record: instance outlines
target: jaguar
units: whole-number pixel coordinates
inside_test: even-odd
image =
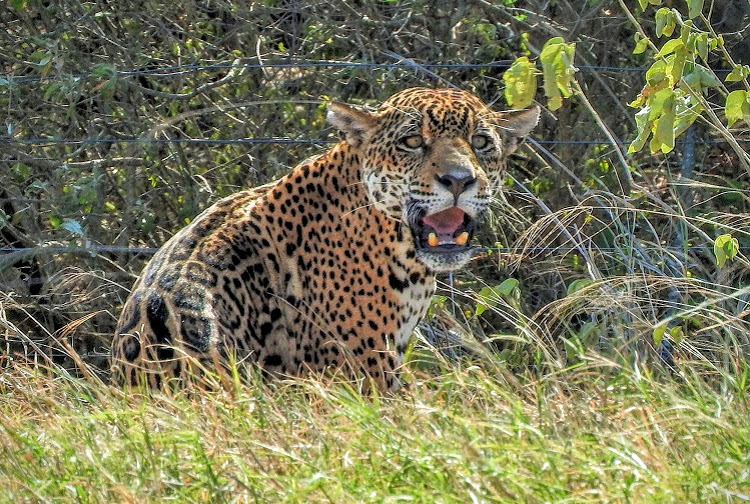
[[[230,370],[253,365],[266,375],[299,376],[339,371],[385,390],[396,390],[401,384],[400,371],[412,331],[425,314],[436,286],[436,274],[455,270],[467,264],[475,248],[472,244],[479,217],[486,211],[492,192],[501,188],[506,160],[539,121],[540,108],[495,112],[472,93],[460,90],[417,87],[397,92],[375,109],[332,101],[328,106],[327,121],[341,132],[341,140],[326,152],[303,162],[278,181],[231,195],[215,203],[165,243],[146,265],[123,306],[111,348],[111,373],[116,383],[160,388],[206,369]]]

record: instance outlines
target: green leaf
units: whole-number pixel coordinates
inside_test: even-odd
[[[687,3],[689,11],[688,17],[692,19],[698,17],[702,12],[704,0],[687,0]]]
[[[628,149],[628,153],[631,154],[639,151],[643,148],[651,133],[651,127],[654,122],[649,119],[650,113],[650,107],[647,106],[636,114],[635,116],[638,133],[637,137],[631,143]]]
[[[92,76],[102,79],[109,79],[117,75],[117,71],[114,65],[101,63],[94,66],[91,72]]]
[[[694,43],[691,42],[691,35],[693,34],[692,30],[693,24],[692,20],[688,20],[684,22],[681,26],[680,31],[680,37],[684,44],[690,48],[691,52],[694,48]]]
[[[49,217],[50,226],[51,225],[53,229],[55,229],[59,228],[63,221],[61,217],[55,214],[54,214]]]
[[[659,38],[663,35],[669,37],[672,35],[676,26],[677,17],[674,11],[665,7],[658,9],[655,15],[656,27],[656,33]]]
[[[731,260],[736,256],[739,250],[739,244],[737,239],[728,234],[717,236],[714,243],[714,253],[718,267],[723,267],[727,259]]]
[[[695,47],[701,59],[706,62],[708,55],[708,33],[701,33],[696,35],[695,42]]]
[[[426,316],[428,320],[433,318],[438,312],[444,309],[447,301],[447,296],[435,295],[432,299],[428,308]]]
[[[644,52],[648,48],[649,40],[648,38],[641,38],[641,39],[637,41],[636,45],[633,51],[633,54],[640,54]]]
[[[578,279],[573,281],[568,285],[567,290],[567,295],[570,295],[592,284],[593,280],[586,278]]]
[[[509,297],[518,286],[520,282],[516,279],[511,277],[502,282],[501,284],[495,287],[495,291],[504,297]]]
[[[27,165],[23,163],[15,163],[11,166],[11,170],[17,175],[17,178],[24,179],[30,179],[32,172],[31,168]]]
[[[549,97],[547,102],[548,108],[552,111],[559,110],[562,106],[563,102],[562,97],[559,93],[555,93],[553,96]]]
[[[652,64],[650,68],[646,72],[646,81],[649,86],[655,86],[665,80],[666,76],[666,69],[667,63],[663,60],[660,59]]]
[[[744,79],[750,75],[750,66],[746,65],[735,65],[731,73],[726,77],[725,82],[736,82],[740,81]]]
[[[673,110],[662,115],[657,122],[655,131],[651,141],[650,146],[652,153],[655,153],[660,150],[664,154],[671,152],[674,148],[675,144],[674,123],[675,115]]]
[[[112,98],[117,85],[118,80],[115,76],[113,78],[99,82],[97,85],[92,88],[92,92],[97,92],[104,96],[105,98],[110,99]]]
[[[652,334],[655,346],[659,346],[661,344],[664,335],[666,331],[667,327],[666,323],[661,323],[654,328]]]
[[[43,95],[43,100],[46,101],[50,100],[52,97],[61,92],[62,87],[58,82],[53,82],[48,86]]]
[[[514,278],[508,278],[500,284],[494,287],[485,286],[478,292],[479,301],[476,306],[475,313],[478,317],[480,315],[490,307],[496,306],[501,298],[511,299],[519,284],[519,281]]]
[[[692,125],[703,111],[703,106],[699,103],[692,103],[692,97],[687,96],[678,98],[676,109],[676,119],[674,125],[675,137],[680,135],[691,125]]]
[[[524,56],[516,59],[507,71],[504,72],[503,77],[505,88],[504,94],[507,102],[511,107],[518,108],[524,108],[531,104],[536,93],[537,85],[537,75],[538,71],[535,64],[531,62],[528,58]]]
[[[741,120],[750,121],[750,107],[748,91],[742,90],[737,90],[732,92],[727,96],[725,108],[725,114],[730,127],[737,121]]]
[[[681,88],[684,86],[688,87],[698,93],[702,91],[701,75],[697,68],[694,68],[693,71],[683,75],[682,81],[680,84]]]
[[[557,86],[561,93],[565,98],[569,98],[573,94],[572,83],[572,77],[576,70],[573,64],[573,53],[564,50],[560,52],[559,61],[559,66],[562,67],[555,70],[558,70],[555,79]]]
[[[679,325],[674,325],[669,331],[670,338],[674,343],[674,344],[678,345],[684,340],[684,336],[683,327]]]
[[[699,73],[701,85],[704,87],[714,88],[720,86],[720,82],[713,72],[707,68],[696,64],[694,68],[695,72]]]
[[[688,55],[688,51],[684,44],[676,48],[674,55],[669,58],[669,62],[667,65],[667,69],[671,85],[677,85],[682,77]]]
[[[566,44],[561,37],[556,37],[547,41],[543,47],[539,59],[542,65],[545,95],[548,99],[548,107],[553,111],[559,109],[562,105],[562,97],[568,97],[572,95],[573,74],[577,71],[574,65],[575,43]]]
[[[680,39],[671,39],[665,43],[660,50],[655,56],[655,58],[664,57],[676,51],[680,47],[684,47],[684,42]]]
[[[675,135],[674,126],[676,115],[676,103],[674,92],[671,88],[667,88],[655,93],[650,102],[651,110],[648,118],[654,120],[654,127],[652,127],[653,136],[650,143],[650,149],[653,154],[660,150],[665,154],[673,150],[675,143]]]

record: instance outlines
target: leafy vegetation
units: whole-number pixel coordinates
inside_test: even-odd
[[[750,500],[748,393],[748,180],[749,4],[727,0],[652,0],[468,1],[451,5],[423,0],[286,2],[118,3],[15,0],[2,6],[0,105],[5,113],[0,147],[0,331],[3,337],[0,425],[2,501],[97,501],[468,502],[718,502]],[[361,397],[344,385],[309,381],[264,383],[254,378],[232,390],[190,390],[167,396],[126,395],[105,385],[107,351],[116,316],[132,282],[153,249],[212,202],[239,189],[269,181],[336,138],[325,125],[325,104],[330,98],[371,104],[411,85],[461,86],[502,107],[521,107],[544,96],[543,122],[509,168],[507,187],[484,226],[480,253],[469,269],[443,279],[406,369],[413,386],[395,397]]]
[[[686,1],[689,19],[684,19],[677,8],[660,7],[655,14],[655,33],[658,38],[679,35],[668,40],[658,49],[645,34],[642,25],[634,20],[637,27],[635,53],[643,53],[649,44],[656,50],[655,61],[646,72],[646,84],[638,97],[629,105],[641,108],[637,116],[639,135],[630,145],[629,152],[639,151],[651,134],[650,150],[654,152],[661,150],[664,154],[675,148],[675,137],[681,134],[705,111],[709,124],[726,137],[731,137],[706,97],[712,90],[725,97],[724,113],[729,127],[740,120],[750,121],[750,102],[748,98],[750,67],[736,63],[731,54],[725,50],[723,37],[715,32],[703,12],[703,1]],[[717,59],[732,69],[725,79],[727,83],[743,82],[745,90],[727,91],[710,65]],[[748,169],[748,156],[743,148],[733,143],[742,164]],[[657,5],[662,2],[648,2]],[[698,21],[703,27],[699,28]]]

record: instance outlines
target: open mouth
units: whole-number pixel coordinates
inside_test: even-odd
[[[412,229],[415,236],[418,248],[430,252],[454,252],[468,247],[473,235],[475,227],[475,220],[462,210],[456,206],[418,219]]]

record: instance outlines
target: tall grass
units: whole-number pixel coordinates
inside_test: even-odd
[[[114,389],[98,380],[98,372],[67,343],[80,330],[74,322],[58,335],[48,335],[55,351],[65,353],[83,377],[76,378],[50,358],[30,364],[4,356],[0,388],[0,502],[592,502],[738,502],[750,500],[750,429],[747,303],[748,288],[743,286],[747,262],[742,255],[722,270],[713,265],[706,226],[747,238],[743,219],[690,217],[677,198],[671,211],[657,198],[635,210],[632,203],[602,191],[564,209],[525,223],[522,211],[510,226],[490,225],[505,243],[519,243],[518,254],[495,253],[478,260],[472,269],[440,284],[445,300],[434,303],[426,333],[438,349],[417,345],[405,370],[409,387],[392,396],[363,396],[344,382],[304,380],[266,382],[254,376],[230,389],[211,387],[148,395]],[[2,306],[12,306],[12,296],[0,298],[0,322],[6,341],[17,341],[39,358],[48,351],[3,317]],[[521,279],[515,291],[479,297],[480,289],[498,284],[511,274]],[[661,235],[669,228],[686,230],[675,243]],[[528,203],[545,206],[529,192],[523,196]],[[481,316],[475,312],[479,302],[488,305]],[[654,337],[662,325],[661,343]]]
[[[725,381],[732,386],[714,388],[688,365],[676,377],[656,376],[645,367],[627,368],[588,351],[578,364],[545,374],[524,373],[512,376],[498,359],[448,364],[433,353],[417,349],[407,370],[410,386],[394,396],[362,396],[346,384],[305,380],[264,382],[254,378],[231,390],[186,390],[165,395],[129,394],[94,381],[73,378],[57,370],[13,365],[3,374],[0,407],[0,501],[7,502],[504,502],[726,502],[750,500],[750,414],[747,397],[747,377]]]

